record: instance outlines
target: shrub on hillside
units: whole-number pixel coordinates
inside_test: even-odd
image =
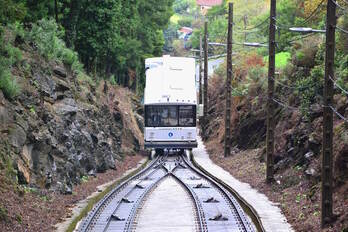
[[[16,80],[11,74],[10,70],[8,69],[1,69],[0,72],[0,89],[4,94],[6,98],[11,99],[12,99],[17,96],[20,92],[20,88]]]
[[[22,55],[19,49],[15,47],[12,45],[10,40],[5,40],[4,37],[4,29],[0,27],[0,84],[0,89],[8,99],[12,99],[19,94],[20,90],[20,88],[16,81],[16,79],[12,76],[11,71],[12,66],[14,65],[22,59]]]
[[[66,47],[65,43],[61,38],[64,33],[60,31],[56,23],[53,19],[43,19],[32,25],[32,29],[28,34],[28,39],[35,43],[40,54],[48,59],[55,59],[60,61],[68,65],[70,65],[73,71],[81,72],[83,70],[83,66],[79,61],[77,53],[70,49]]]
[[[320,36],[316,35],[305,39],[294,42],[292,52],[292,63],[300,67],[311,68],[322,62],[318,62],[318,57],[321,57],[321,52],[320,50],[323,43],[323,38]]]
[[[117,83],[114,75],[111,75],[110,78],[110,83],[113,85],[117,85]]]
[[[28,35],[30,40],[34,42],[37,47],[40,54],[48,59],[51,59],[59,57],[58,56],[62,51],[64,47],[64,42],[58,37],[62,35],[53,19],[48,20],[46,19],[42,19],[33,25],[31,30]]]
[[[305,75],[305,73],[298,71],[296,75],[297,79],[296,85],[297,87],[297,94],[299,95],[300,101],[300,109],[302,114],[306,117],[308,117],[310,112],[310,107],[313,103],[318,102],[319,96],[322,96],[323,86],[324,73],[324,69],[322,65],[319,65],[314,67],[311,71],[309,76]]]

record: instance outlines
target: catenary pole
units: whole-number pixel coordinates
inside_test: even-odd
[[[208,89],[208,22],[206,21],[204,25],[204,77],[203,96],[203,120],[203,132],[204,134],[206,129],[207,123],[207,118],[208,100],[208,95],[207,97]]]
[[[336,10],[336,5],[334,0],[328,0],[327,3],[326,34],[326,44],[325,67],[324,94],[323,124],[323,135],[322,158],[322,178],[321,217],[321,223],[322,227],[324,227],[331,223],[333,215],[332,183],[333,163],[333,113],[331,107],[333,100],[333,83],[330,79],[334,77],[334,67],[335,45]]]
[[[233,73],[232,66],[232,53],[233,21],[233,3],[229,3],[228,25],[227,49],[227,74],[225,88],[225,99],[226,103],[225,114],[225,128],[224,149],[224,156],[226,157],[230,155],[231,149],[231,137],[230,139],[231,133],[231,82]]]
[[[267,113],[267,124],[266,147],[266,180],[269,184],[273,179],[273,166],[274,144],[274,104],[273,99],[274,89],[275,67],[275,53],[276,43],[275,39],[276,27],[276,0],[271,0],[270,15],[269,38],[269,57],[268,80],[268,90]]]
[[[203,70],[202,65],[203,54],[202,41],[202,36],[200,36],[200,44],[199,65],[199,104],[202,104],[202,68]]]

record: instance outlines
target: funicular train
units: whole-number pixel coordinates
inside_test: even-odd
[[[196,123],[197,97],[195,83],[195,60],[190,58],[163,56],[163,57],[151,58],[145,59],[146,74],[146,78],[144,98],[145,115],[144,142],[145,149],[151,149],[152,157],[155,153],[160,156],[164,151],[175,150],[182,152],[186,149],[191,149],[197,147],[197,142],[196,138],[197,134]]]

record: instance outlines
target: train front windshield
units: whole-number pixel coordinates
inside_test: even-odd
[[[145,126],[148,127],[196,127],[196,105],[181,105],[179,106],[145,106]]]

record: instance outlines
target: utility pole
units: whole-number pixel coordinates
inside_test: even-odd
[[[326,48],[325,63],[324,98],[323,121],[323,136],[322,159],[322,187],[321,208],[322,206],[321,215],[321,224],[322,228],[331,223],[333,216],[332,182],[333,164],[333,113],[331,108],[333,100],[333,82],[329,79],[334,77],[334,67],[335,45],[336,10],[336,3],[332,0],[328,0],[327,3],[326,35]]]
[[[202,41],[202,37],[200,34],[200,46],[199,63],[199,104],[202,104],[202,60],[203,54]]]
[[[247,33],[246,29],[247,29],[248,16],[246,14],[243,16],[244,28],[245,31],[244,36],[244,42],[248,41],[247,40]]]
[[[208,90],[208,25],[207,21],[205,21],[204,28],[204,77],[203,96],[203,113],[204,111],[203,120],[203,126],[204,130],[203,133],[205,133],[207,121],[206,117],[207,117],[208,98],[207,94]]]
[[[233,73],[232,66],[232,43],[233,37],[232,39],[233,33],[233,3],[229,3],[228,27],[227,48],[227,74],[225,88],[225,98],[226,103],[225,116],[225,128],[224,149],[224,156],[226,157],[230,155],[231,149],[230,139],[231,133],[231,82]]]
[[[274,172],[273,168],[274,140],[274,104],[273,99],[274,89],[275,67],[275,47],[276,43],[275,39],[276,27],[276,0],[271,0],[270,15],[269,38],[269,58],[268,81],[268,85],[267,118],[267,124],[266,147],[266,151],[267,155],[266,162],[267,162],[266,167],[266,180],[269,184],[273,179],[273,172]]]

